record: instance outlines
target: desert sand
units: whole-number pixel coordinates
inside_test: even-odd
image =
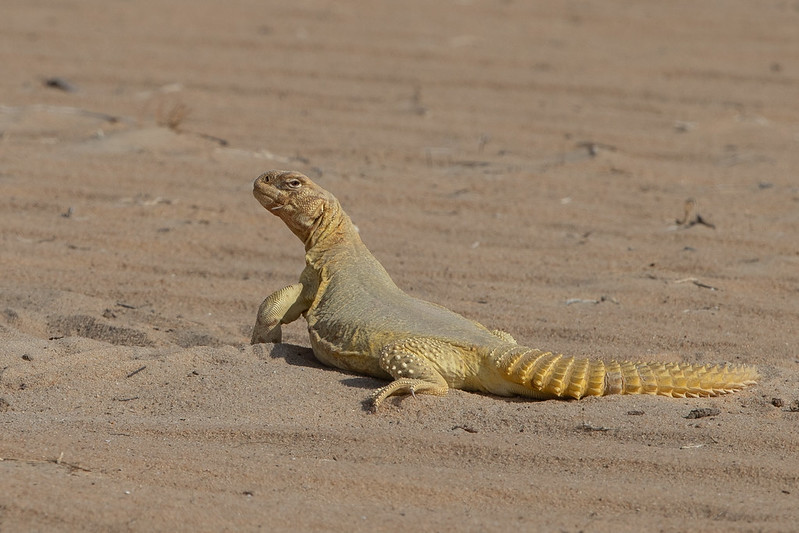
[[[6,0],[0,23],[0,531],[787,531],[799,529],[799,4],[790,1],[622,2],[421,1],[385,2],[138,1],[134,2]],[[284,345],[248,345],[257,305],[271,292],[296,280],[304,264],[302,244],[251,197],[252,179],[272,167],[302,171],[338,196],[376,257],[407,292],[512,334],[523,344],[577,356],[757,365],[763,379],[743,392],[707,399],[619,396],[572,401],[525,401],[451,390],[447,397],[392,397],[377,414],[367,413],[365,399],[383,382],[324,367],[313,358],[303,320],[284,327]],[[711,416],[688,418],[694,410],[708,408]]]

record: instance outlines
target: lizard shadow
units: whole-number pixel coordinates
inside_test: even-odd
[[[375,378],[359,376],[355,376],[340,380],[341,383],[349,387],[367,390],[374,390],[389,382]]]
[[[364,412],[373,414],[376,412],[371,397],[372,393],[388,382],[375,378],[354,375],[354,376],[340,380],[340,382],[346,386],[366,391],[370,391],[370,394],[366,395],[361,402],[361,407]]]
[[[373,391],[386,384],[385,380],[354,374],[341,369],[332,368],[322,364],[315,357],[312,349],[303,346],[286,343],[277,343],[265,355],[274,359],[283,359],[290,365],[321,369],[340,372],[350,376],[339,381],[346,386],[363,390]],[[363,410],[367,412],[373,412],[372,404],[370,399],[366,398],[362,403]]]
[[[342,383],[350,387],[365,389],[375,389],[386,383],[382,380],[356,374],[340,369],[327,366],[317,360],[311,348],[287,343],[279,343],[270,348],[260,348],[269,351],[263,355],[276,359],[283,359],[290,365],[321,369],[342,373],[346,375],[353,376],[341,380]],[[259,346],[267,346],[263,344]]]
[[[328,368],[320,363],[315,357],[311,348],[287,343],[279,343],[273,345],[268,351],[268,356],[274,359],[284,359],[289,365],[316,368]]]

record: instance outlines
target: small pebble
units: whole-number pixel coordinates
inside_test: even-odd
[[[720,414],[720,409],[714,408],[698,408],[690,411],[684,418],[689,419],[696,419],[710,416],[714,416]]]
[[[66,92],[77,92],[77,87],[67,80],[63,78],[59,77],[52,77],[45,79],[43,83],[47,87],[57,89]]]

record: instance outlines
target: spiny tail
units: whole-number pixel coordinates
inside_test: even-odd
[[[522,386],[523,393],[538,398],[576,398],[614,394],[647,394],[677,397],[709,397],[734,392],[754,383],[759,377],[755,368],[748,365],[695,365],[680,363],[622,362],[612,361],[608,363],[598,360],[570,357],[517,346],[509,347],[507,351],[494,359],[497,368],[508,381]]]

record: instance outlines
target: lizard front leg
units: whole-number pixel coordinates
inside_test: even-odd
[[[283,288],[273,293],[263,301],[259,308],[250,344],[265,343],[279,343],[282,339],[281,325],[289,323],[297,319],[302,313],[308,309],[309,305],[302,296],[303,284],[297,283]]]
[[[395,379],[390,384],[375,391],[371,397],[371,409],[375,412],[385,398],[395,394],[411,394],[422,393],[440,396],[446,395],[449,387],[446,380],[431,362],[430,358],[441,358],[454,353],[453,348],[449,345],[440,341],[423,339],[408,339],[387,345],[382,349],[379,361],[380,367]]]

